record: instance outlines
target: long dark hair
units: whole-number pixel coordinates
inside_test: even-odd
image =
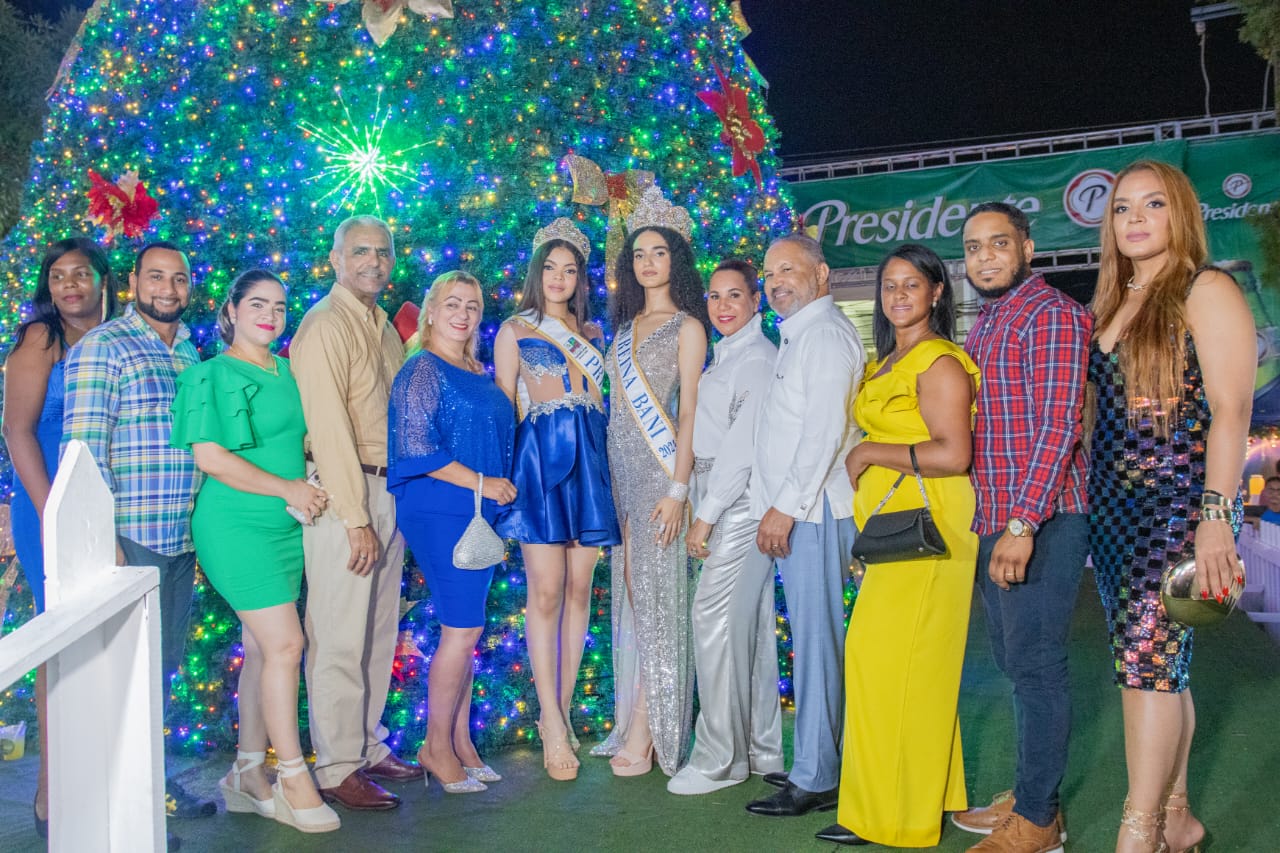
[[[936,304],[932,307],[929,319],[930,330],[948,340],[953,340],[954,324],[954,304],[953,289],[943,263],[937,254],[923,245],[907,243],[886,254],[877,271],[874,301],[873,330],[878,359],[883,359],[893,352],[896,345],[896,330],[883,311],[881,285],[885,269],[891,260],[900,259],[909,263],[926,278],[931,287],[941,284],[942,288]]]
[[[287,291],[281,279],[273,272],[259,267],[242,272],[234,281],[228,290],[227,295],[218,313],[217,320],[220,335],[225,344],[229,345],[233,342],[235,329],[230,317],[231,308],[237,307],[254,286],[263,281],[274,281]]]
[[[544,317],[546,300],[543,285],[543,267],[551,251],[557,248],[567,249],[572,255],[578,271],[574,293],[569,303],[569,312],[576,319],[579,333],[585,334],[585,328],[588,321],[589,283],[585,258],[577,247],[566,240],[557,238],[546,241],[536,249],[530,261],[517,311],[533,310],[539,323]]]
[[[633,254],[636,240],[640,234],[651,231],[661,236],[667,244],[670,254],[670,269],[669,286],[672,299],[678,309],[701,323],[710,338],[711,328],[705,297],[703,280],[695,265],[692,249],[687,240],[677,232],[668,228],[656,226],[647,226],[629,234],[616,263],[616,276],[617,286],[613,294],[610,316],[615,332],[641,312],[644,306],[644,289],[635,276]]]
[[[31,317],[20,325],[16,334],[15,348],[22,343],[28,330],[36,324],[44,325],[46,332],[45,350],[52,347],[56,341],[64,352],[67,347],[63,322],[60,314],[53,301],[49,281],[52,266],[65,255],[74,252],[82,253],[99,276],[103,303],[103,320],[114,315],[117,305],[117,285],[105,252],[94,242],[82,236],[58,241],[48,247],[41,263],[36,289],[31,301],[33,311]]]

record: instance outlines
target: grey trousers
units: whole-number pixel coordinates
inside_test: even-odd
[[[835,788],[839,779],[843,717],[844,590],[856,530],[852,518],[834,519],[825,497],[823,523],[796,522],[790,537],[791,556],[778,560],[784,588],[794,652],[793,680],[796,710],[793,763],[789,781],[806,791],[821,792]]]
[[[749,517],[749,497],[745,492],[720,518],[707,545],[711,554],[703,563],[692,608],[695,662],[700,711],[695,730],[695,743],[688,766],[710,780],[745,780],[750,773],[767,773],[783,770],[772,559],[758,551],[755,540],[759,522]]]

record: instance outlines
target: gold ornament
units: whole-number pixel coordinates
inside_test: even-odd
[[[363,0],[363,8],[362,17],[366,27],[377,46],[381,47],[395,31],[405,8],[426,17],[452,19],[454,15],[452,0]],[[335,5],[345,5],[352,0],[317,0]]]
[[[605,251],[606,283],[611,288],[616,286],[616,262],[625,241],[625,220],[632,212],[646,189],[654,185],[654,173],[646,170],[631,170],[615,173],[605,173],[598,164],[588,158],[570,152],[564,160],[573,180],[572,202],[594,206],[607,206],[608,226]]]

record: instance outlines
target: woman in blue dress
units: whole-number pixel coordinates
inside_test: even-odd
[[[451,553],[474,513],[474,492],[483,474],[483,514],[491,525],[517,494],[510,477],[514,436],[514,415],[511,403],[485,372],[475,355],[484,299],[478,280],[464,272],[448,272],[435,279],[422,306],[415,353],[407,360],[393,382],[389,407],[388,489],[395,496],[398,524],[429,586],[442,635],[428,672],[428,728],[418,759],[429,779],[433,773],[449,793],[484,791],[486,782],[502,778],[480,760],[469,730],[474,652],[485,623],[485,606],[494,566],[478,571],[455,568]]]
[[[567,219],[561,217],[536,234],[518,313],[502,325],[495,342],[496,383],[519,408],[513,480],[520,495],[499,527],[500,534],[520,542],[527,578],[526,639],[540,710],[538,728],[543,741],[544,765],[550,778],[563,781],[576,778],[578,770],[570,711],[588,624],[592,580],[600,548],[620,543],[606,454],[606,419],[602,399],[604,357],[591,341],[602,337],[599,328],[588,320],[587,237]]]
[[[64,361],[67,351],[89,330],[114,313],[116,288],[105,253],[92,240],[73,238],[52,243],[43,257],[32,302],[32,315],[18,327],[15,344],[5,363],[3,434],[16,475],[11,506],[11,529],[19,564],[34,597],[36,613],[44,612],[44,571],[41,533],[43,512],[57,465],[62,434],[64,388]],[[41,740],[39,780],[33,811],[38,834],[47,837],[47,760],[45,670],[39,667],[34,695]]]

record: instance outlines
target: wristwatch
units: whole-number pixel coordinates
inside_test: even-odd
[[[1012,518],[1007,523],[1006,530],[1009,535],[1020,538],[1029,537],[1033,536],[1035,531],[1031,524],[1020,518]]]

